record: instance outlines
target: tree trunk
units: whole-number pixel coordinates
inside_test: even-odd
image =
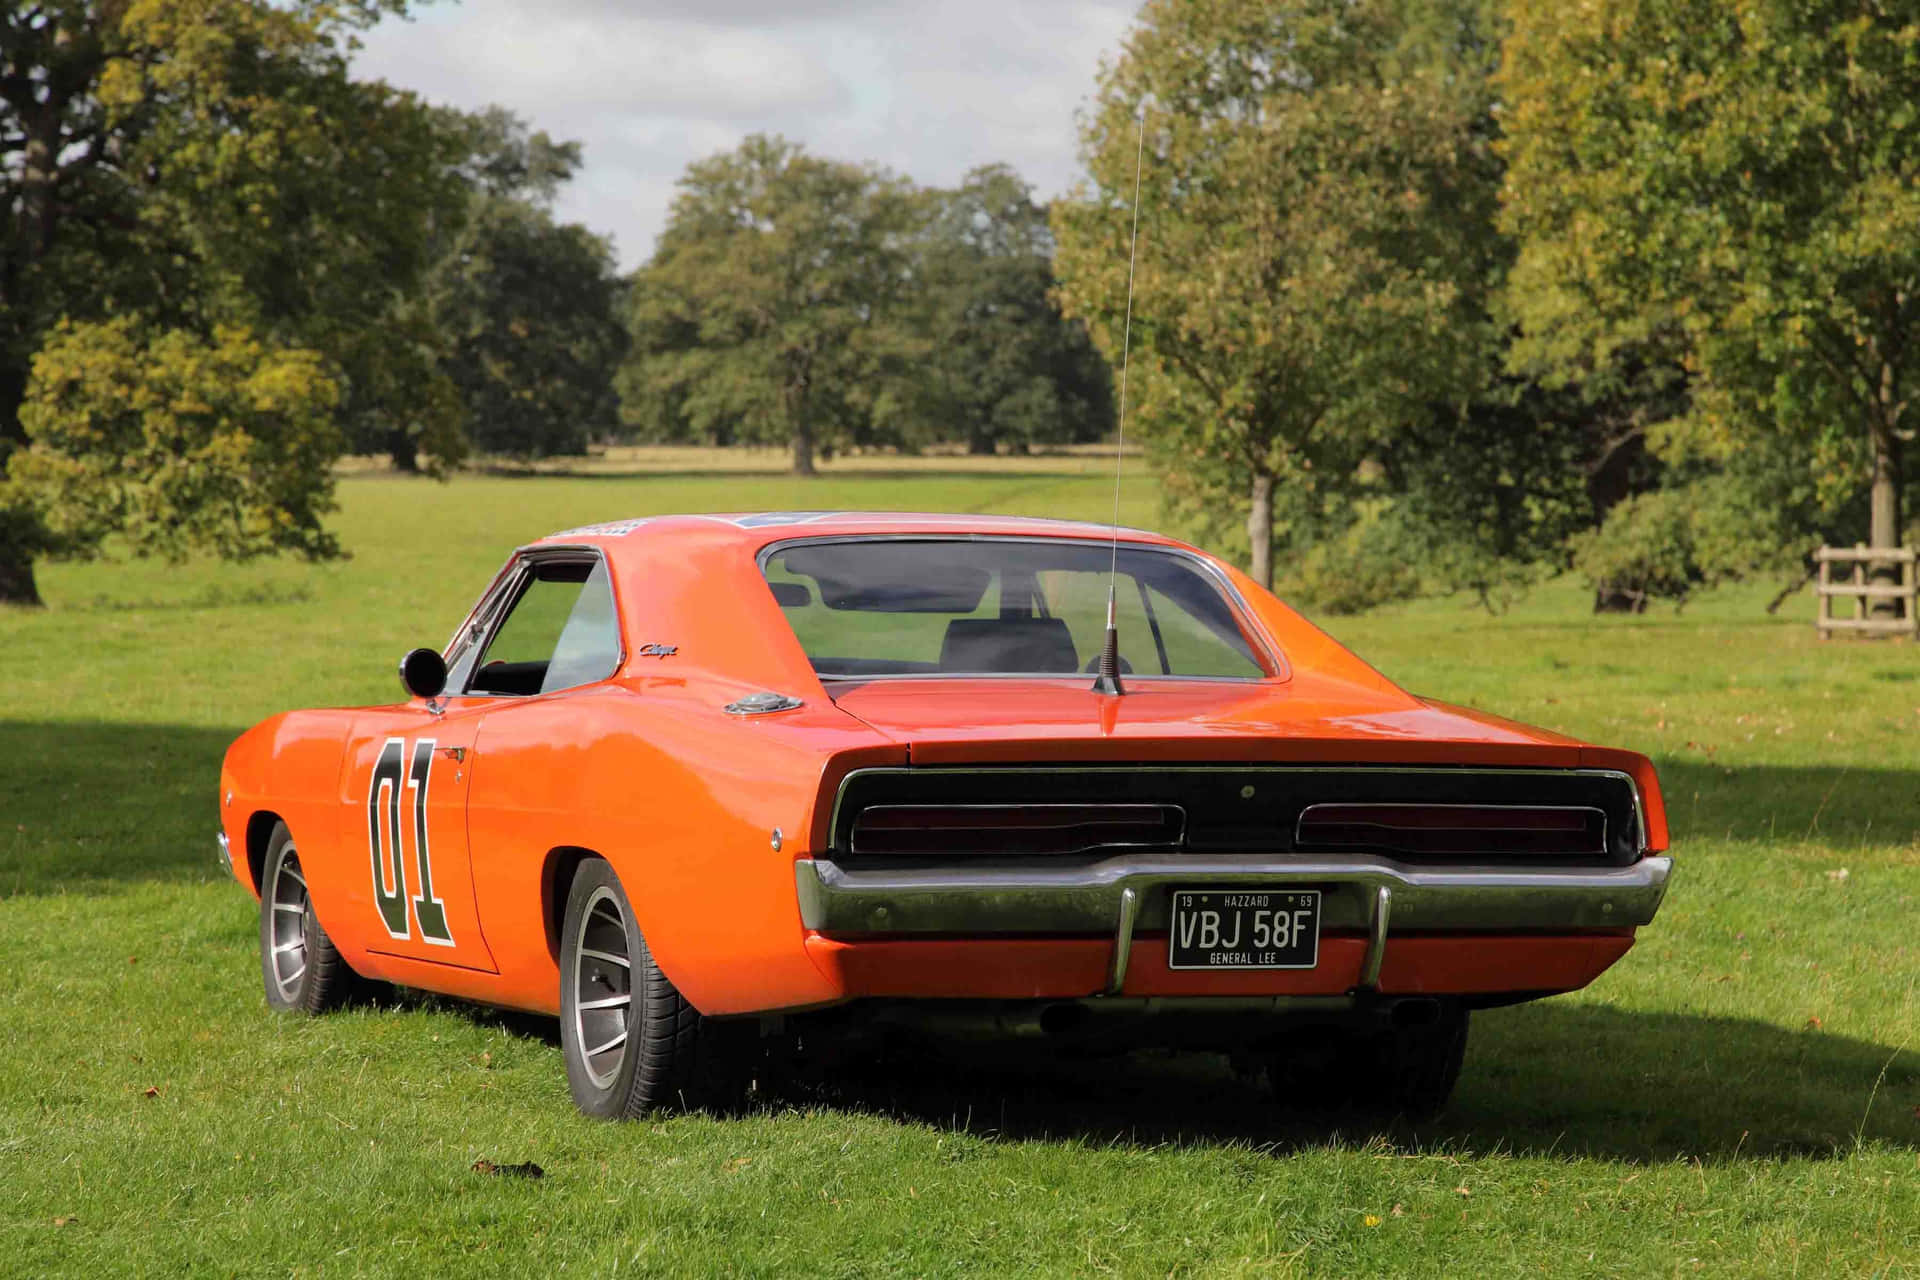
[[[1647,592],[1617,587],[1610,584],[1601,584],[1594,592],[1593,612],[1597,614],[1606,613],[1619,613],[1640,614],[1646,611],[1648,600]]]
[[[1610,510],[1631,495],[1636,467],[1645,455],[1644,433],[1637,428],[1606,442],[1598,456],[1589,462],[1584,485],[1597,524],[1603,523]]]
[[[815,474],[813,429],[802,398],[793,417],[794,428],[791,441],[793,474],[799,476],[811,476]]]
[[[1251,549],[1249,575],[1260,585],[1270,590],[1273,584],[1272,562],[1273,476],[1265,473],[1255,473],[1251,486],[1251,503],[1246,525]]]
[[[403,429],[396,428],[388,433],[387,445],[395,471],[416,475],[420,470],[417,439]]]
[[[1902,475],[1899,442],[1894,430],[1895,390],[1892,365],[1883,365],[1879,395],[1869,426],[1872,466],[1869,500],[1870,510],[1869,546],[1877,550],[1898,548],[1903,532],[1900,504]],[[1899,599],[1884,598],[1870,601],[1867,612],[1874,617],[1902,617],[1903,604]],[[1897,583],[1899,572],[1895,565],[1876,565],[1869,578],[1876,583]]]
[[[37,589],[32,555],[0,543],[0,604],[39,606],[43,603]]]
[[[980,431],[969,434],[968,443],[968,453],[973,456],[992,456],[996,451],[996,442],[994,437],[990,432]]]
[[[1873,467],[1870,494],[1870,525],[1869,544],[1874,550],[1899,547],[1901,534],[1899,441],[1890,430],[1878,429],[1873,434]]]
[[[12,511],[0,507],[0,604],[37,606],[42,604],[35,579],[33,554],[27,549],[36,526],[33,518],[26,510]],[[15,449],[25,447],[27,438],[18,416],[27,381],[26,367],[22,364],[0,370],[0,482],[5,479],[8,457]],[[9,534],[17,541],[9,543]]]

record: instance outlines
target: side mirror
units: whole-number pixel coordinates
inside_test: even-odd
[[[412,696],[428,699],[436,697],[445,690],[448,673],[444,660],[438,651],[425,647],[412,649],[404,656],[399,665],[400,679],[407,692]]]

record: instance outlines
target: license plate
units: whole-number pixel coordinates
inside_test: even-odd
[[[1317,962],[1321,896],[1318,890],[1294,891],[1190,890],[1173,892],[1168,966],[1172,969],[1311,969]]]

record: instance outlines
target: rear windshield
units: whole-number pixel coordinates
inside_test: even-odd
[[[1060,540],[1033,541],[861,539],[797,545],[774,551],[765,561],[766,578],[814,667],[823,678],[925,675],[1091,675],[1104,641],[1109,571],[1112,564],[1121,667],[1124,674],[1255,680],[1268,675],[1221,588],[1189,558],[1173,552],[1122,544],[1115,561],[1110,545]]]

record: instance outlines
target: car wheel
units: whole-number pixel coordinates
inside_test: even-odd
[[[1450,1100],[1462,1069],[1469,1031],[1469,1012],[1458,1004],[1442,1003],[1438,1016],[1429,1023],[1393,1029],[1382,1037],[1373,1048],[1370,1074],[1381,1106],[1413,1120],[1426,1120],[1438,1115]]]
[[[617,876],[606,862],[594,858],[580,865],[569,890],[562,933],[561,1040],[570,1089],[577,1105],[585,1114],[612,1119],[637,1117],[657,1107],[722,1108],[737,1104],[747,1090],[746,1057],[730,1028],[703,1017],[680,993],[655,963]]]
[[[351,973],[319,922],[292,837],[285,823],[278,823],[272,832],[264,861],[259,924],[262,974],[267,1002],[273,1009],[317,1014],[337,1005],[345,998]]]
[[[1432,1021],[1376,1031],[1324,1032],[1270,1054],[1266,1070],[1277,1102],[1299,1109],[1355,1108],[1423,1121],[1441,1113],[1452,1095],[1463,1064],[1468,1032],[1468,1012],[1458,1005],[1442,1003]]]

